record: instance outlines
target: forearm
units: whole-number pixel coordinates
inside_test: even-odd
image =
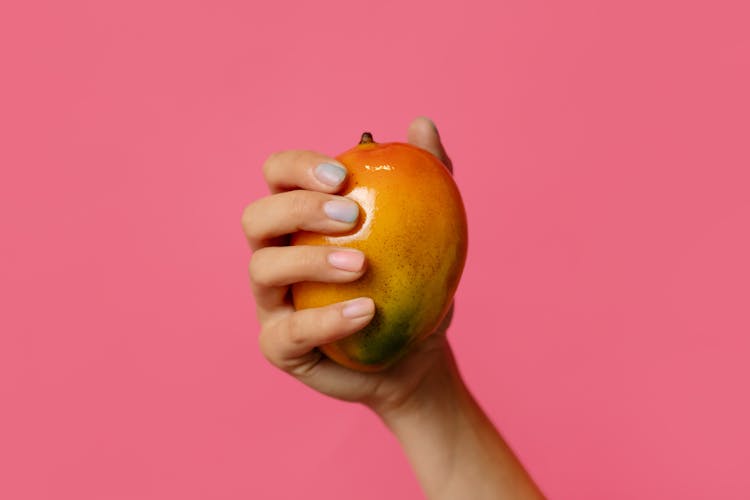
[[[543,497],[514,454],[474,399],[462,381],[449,350],[447,359],[425,383],[408,405],[395,411],[381,416],[401,444],[427,497],[431,500],[448,500],[469,498],[473,500],[536,499]]]

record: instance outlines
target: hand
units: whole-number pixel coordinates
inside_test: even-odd
[[[451,313],[436,332],[415,346],[411,352],[390,369],[379,373],[361,373],[339,366],[325,357],[316,347],[352,334],[364,327],[374,316],[374,303],[367,297],[319,308],[295,311],[290,299],[289,285],[302,280],[337,283],[353,281],[362,276],[366,267],[366,257],[356,250],[306,246],[287,246],[289,235],[300,229],[329,234],[345,232],[355,225],[358,212],[355,202],[335,194],[340,190],[346,175],[345,169],[332,158],[313,152],[292,150],[271,155],[264,166],[264,176],[272,194],[249,205],[243,213],[243,227],[253,253],[250,265],[250,280],[262,329],[259,340],[262,352],[270,362],[319,392],[342,400],[362,402],[381,415],[395,410],[418,397],[418,388],[437,385],[427,381],[439,378],[453,365],[445,334]],[[408,142],[433,153],[452,169],[451,161],[446,154],[434,125],[427,118],[417,118],[409,125]]]
[[[336,195],[346,175],[345,168],[324,155],[307,151],[287,151],[270,156],[264,167],[264,174],[272,194],[249,205],[243,215],[243,226],[253,252],[250,267],[250,279],[262,328],[259,341],[262,352],[271,363],[322,393],[342,400],[363,402],[372,408],[400,442],[427,497],[431,500],[463,498],[495,500],[499,498],[538,499],[543,496],[505,441],[474,399],[460,376],[445,335],[451,313],[434,333],[413,347],[412,351],[386,371],[375,373],[356,372],[336,364],[320,353],[317,346],[345,337],[364,327],[374,316],[374,304],[370,298],[364,297],[320,308],[295,311],[290,299],[290,285],[299,281],[346,282],[356,280],[364,273],[366,256],[355,250],[306,246],[287,246],[289,235],[300,229],[332,234],[349,230],[355,225],[358,209],[353,201]],[[451,166],[432,121],[418,117],[409,126],[408,141],[437,155],[450,170]]]

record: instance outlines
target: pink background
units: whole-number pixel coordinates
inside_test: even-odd
[[[450,336],[468,384],[551,499],[749,499],[750,344],[750,38],[747,1],[520,1],[400,2],[77,1],[4,1],[0,11],[0,499],[415,499],[422,495],[394,440],[367,410],[318,396],[268,365],[256,349],[257,328],[245,270],[250,256],[238,223],[244,204],[267,193],[259,169],[269,152],[304,147],[335,154],[351,147],[365,128],[382,141],[403,140],[409,120],[422,113],[435,118],[453,158],[470,219],[470,252]]]

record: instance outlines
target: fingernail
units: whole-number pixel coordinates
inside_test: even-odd
[[[342,310],[342,316],[346,318],[357,318],[367,316],[374,314],[374,302],[369,298],[358,298],[348,302]]]
[[[355,202],[342,198],[340,199],[328,201],[324,205],[324,211],[329,218],[342,222],[351,223],[357,220],[359,213],[359,207]]]
[[[323,163],[315,167],[314,174],[317,179],[323,183],[332,186],[337,186],[343,181],[347,173],[345,169],[338,165],[330,163]]]
[[[358,251],[335,251],[328,254],[327,259],[332,266],[342,270],[354,272],[360,271],[362,269],[364,262],[364,254]]]

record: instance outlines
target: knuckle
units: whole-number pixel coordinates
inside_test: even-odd
[[[290,193],[289,208],[291,214],[297,221],[303,221],[310,217],[310,215],[313,210],[313,205],[310,194],[312,194],[302,190],[297,190]]]
[[[322,249],[313,247],[298,247],[292,251],[294,251],[294,258],[295,266],[301,274],[312,277],[315,276],[320,269],[327,269],[327,267],[320,265],[324,259],[321,254]]]
[[[246,206],[242,213],[241,222],[243,230],[246,236],[247,237],[252,240],[256,239],[260,239],[259,228],[257,223],[258,215],[259,200],[258,200]]]
[[[254,207],[254,203],[251,203],[244,207],[241,217],[241,224],[245,232],[248,234],[252,226]]]
[[[279,161],[280,156],[282,155],[282,151],[276,151],[269,154],[263,164],[262,168],[263,174],[265,179],[267,179],[271,176],[274,167]]]
[[[302,319],[302,315],[295,313],[290,315],[286,324],[286,336],[288,340],[292,345],[297,346],[303,345],[306,341],[305,328],[305,323]]]
[[[268,254],[273,249],[269,248],[262,248],[255,251],[250,259],[249,270],[250,278],[252,282],[259,286],[268,287],[274,286],[273,274],[270,270],[269,266],[271,261]]]
[[[253,202],[246,206],[242,214],[241,221],[242,227],[246,237],[251,243],[251,247],[255,248],[266,236],[264,233],[267,229],[261,221],[264,219],[263,212],[269,206],[268,199],[271,197],[264,197]]]
[[[258,342],[259,348],[261,352],[265,359],[275,366],[279,366],[279,361],[276,356],[272,347],[272,343],[270,342],[271,334],[270,329],[266,326],[262,326],[260,334],[258,338]]]

